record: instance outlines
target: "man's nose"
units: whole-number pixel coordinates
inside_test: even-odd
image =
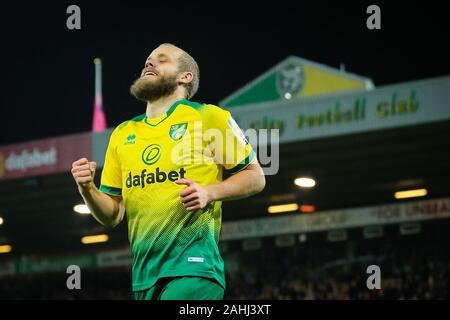
[[[145,65],[145,67],[150,67],[148,66],[155,67],[154,61],[151,59],[147,59]]]

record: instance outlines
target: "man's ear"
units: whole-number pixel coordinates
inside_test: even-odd
[[[179,83],[183,84],[187,84],[193,81],[193,73],[191,72],[181,72],[179,76]]]

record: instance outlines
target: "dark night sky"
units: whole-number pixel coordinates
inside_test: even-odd
[[[272,1],[268,3],[241,1],[210,2],[188,1],[62,1],[0,3],[1,63],[1,91],[0,108],[1,120],[0,145],[90,130],[94,95],[94,74],[93,57],[103,58],[103,96],[108,125],[113,126],[145,111],[145,104],[135,101],[129,94],[129,85],[138,75],[146,57],[153,48],[162,42],[172,42],[187,50],[198,60],[201,70],[201,85],[195,101],[215,103],[271,67],[289,55],[295,55],[336,67],[344,61],[348,71],[370,77],[379,85],[450,74],[450,52],[446,43],[450,39],[449,22],[443,2],[422,2],[421,7],[414,2],[398,1],[395,8],[390,2],[299,1],[293,2]],[[71,4],[79,4],[82,14],[82,31],[69,31],[66,27],[66,7]],[[366,7],[373,3],[380,5],[382,16],[382,30],[371,31],[366,28]]]

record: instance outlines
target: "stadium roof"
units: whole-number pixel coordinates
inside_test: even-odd
[[[224,107],[232,107],[250,104],[266,102],[282,101],[296,97],[310,97],[357,90],[370,90],[375,87],[371,79],[348,72],[343,68],[338,69],[295,56],[289,56],[262,74],[222,100],[219,104]]]

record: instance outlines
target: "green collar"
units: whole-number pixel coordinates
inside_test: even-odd
[[[183,104],[189,104],[191,103],[187,100],[183,99],[184,100],[179,100],[174,103],[168,110],[166,113],[161,115],[161,116],[154,118],[149,118],[146,116],[145,115],[144,122],[147,124],[151,126],[156,126],[162,122],[170,116],[174,111],[178,105]]]

